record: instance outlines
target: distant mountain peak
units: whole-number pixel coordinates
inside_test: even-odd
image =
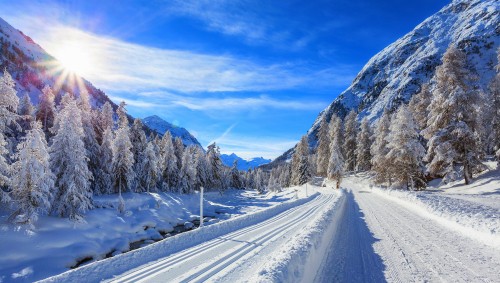
[[[240,170],[245,171],[249,169],[253,169],[261,165],[266,164],[271,162],[271,159],[265,159],[262,157],[257,157],[248,159],[244,159],[238,156],[234,153],[229,154],[231,155],[223,154],[221,156],[221,160],[223,161],[224,165],[231,167],[236,159],[238,162],[237,168]]]
[[[143,123],[150,128],[160,135],[164,135],[168,130],[172,135],[172,137],[180,137],[183,142],[185,146],[193,145],[197,145],[202,147],[196,138],[183,127],[176,126],[166,121],[160,117],[156,115],[152,115],[142,119]]]

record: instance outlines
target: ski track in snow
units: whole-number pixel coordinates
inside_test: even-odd
[[[243,281],[248,278],[245,274],[253,275],[266,260],[269,254],[279,247],[286,244],[288,239],[308,223],[319,211],[332,204],[337,198],[335,194],[323,194],[315,199],[305,204],[295,207],[259,224],[248,227],[223,236],[152,263],[138,268],[117,278],[112,279],[111,282],[180,282],[235,281]]]
[[[215,236],[197,245],[191,244],[186,248],[149,262],[131,261],[118,269],[105,272],[106,282],[499,282],[500,252],[496,246],[450,227],[438,214],[434,215],[423,209],[418,209],[388,192],[382,192],[377,189],[370,190],[368,181],[358,177],[348,177],[343,183],[346,192],[314,187],[317,193],[277,213],[272,213],[261,222],[253,222],[248,225],[240,223],[227,233]],[[70,278],[86,278],[93,283],[98,277],[99,263],[94,267],[82,272],[76,271],[46,281],[65,281]],[[467,202],[447,196],[446,203],[456,201],[461,205]],[[498,241],[498,237],[492,233],[491,241]],[[72,273],[78,277],[66,277]],[[93,276],[84,277],[91,271]]]
[[[359,184],[351,181],[344,185],[349,189],[344,219],[339,226],[340,232],[336,238],[332,240],[328,256],[320,274],[316,278],[315,282],[470,282],[500,282],[500,277],[498,269],[500,265],[500,251],[448,229],[440,224],[416,213],[395,202],[376,194]]]

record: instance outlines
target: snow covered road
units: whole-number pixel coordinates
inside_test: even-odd
[[[331,205],[338,196],[331,194],[322,194],[311,201],[286,211],[261,223],[242,229],[207,242],[135,269],[112,280],[112,282],[195,282],[244,280],[254,275],[262,266],[273,251],[286,244],[289,239],[303,227],[307,225],[320,211]]]
[[[348,189],[345,215],[339,229],[344,232],[332,241],[329,255],[315,281],[320,282],[382,282],[386,280],[390,282],[499,282],[500,251],[449,229],[437,222],[381,195],[372,192],[367,186],[353,178],[347,180],[344,184]]]

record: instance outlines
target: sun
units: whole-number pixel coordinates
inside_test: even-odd
[[[72,41],[62,43],[54,52],[54,56],[59,62],[62,66],[61,67],[67,71],[73,73],[75,73],[81,76],[87,76],[92,73],[92,57],[89,50],[83,47],[83,45],[76,42]]]

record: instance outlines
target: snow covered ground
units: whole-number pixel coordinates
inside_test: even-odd
[[[344,281],[361,281],[380,282],[385,280],[392,282],[499,282],[498,267],[500,263],[499,234],[491,233],[490,243],[486,243],[474,234],[468,234],[452,225],[445,210],[427,210],[425,202],[410,201],[404,196],[409,194],[371,190],[367,178],[354,176],[346,179],[344,185],[348,190],[347,206],[343,237],[332,244],[339,252],[331,252],[324,271],[318,275],[321,282]],[[469,211],[467,207],[463,207],[462,216],[467,217],[474,217],[475,211]],[[429,194],[424,192],[415,195]],[[498,188],[498,184],[491,184]],[[475,230],[470,227],[469,232]]]
[[[8,220],[9,211],[0,211],[0,282],[31,282],[64,272],[73,267],[120,254],[161,240],[188,228],[199,220],[199,195],[182,195],[165,193],[138,194],[125,193],[126,211],[122,214],[118,213],[116,208],[118,204],[116,195],[95,197],[96,208],[85,215],[85,223],[74,223],[64,218],[42,216],[36,224],[36,229],[32,231],[10,224]],[[205,224],[209,225],[244,214],[253,213],[276,205],[292,199],[296,194],[291,189],[275,194],[260,195],[253,191],[231,190],[222,196],[216,192],[205,194],[204,215],[208,217]]]
[[[479,240],[486,244],[500,249],[500,173],[496,167],[496,162],[490,162],[486,164],[490,169],[478,175],[470,185],[464,185],[463,180],[439,186],[440,179],[433,181],[427,191],[418,192],[414,192],[391,190],[384,190],[376,188],[372,191],[392,201],[398,202],[412,210],[445,225],[450,229],[454,230],[474,239]]]
[[[126,195],[128,211],[122,215],[116,213],[114,200],[108,197],[99,198],[97,203],[105,208],[87,214],[85,223],[74,226],[69,222],[48,217],[41,220],[38,230],[31,235],[4,224],[0,233],[2,237],[1,248],[8,256],[0,258],[0,267],[3,282],[31,281],[67,270],[68,258],[72,264],[77,254],[91,254],[96,258],[113,248],[118,255],[80,267],[46,279],[45,282],[97,282],[103,280],[114,282],[346,282],[451,282],[500,282],[498,271],[500,264],[500,230],[498,201],[500,184],[500,174],[491,162],[490,170],[476,177],[472,185],[465,186],[458,182],[439,187],[433,186],[424,192],[391,191],[373,187],[368,176],[363,174],[347,177],[342,184],[343,190],[334,190],[329,182],[325,188],[308,185],[308,198],[304,187],[298,188],[300,199],[294,200],[295,188],[290,188],[281,193],[260,196],[250,191],[231,191],[222,196],[216,193],[207,195],[205,214],[226,220],[209,222],[209,226],[179,234],[121,255],[120,244],[127,250],[126,242],[156,237],[160,226],[167,230],[194,218],[198,211],[198,196],[163,194]]]

